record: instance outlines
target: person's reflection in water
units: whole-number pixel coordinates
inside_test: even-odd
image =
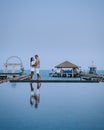
[[[34,89],[33,84],[34,83],[30,83],[31,94],[30,97],[30,102],[31,106],[35,106],[35,108],[39,108],[38,107],[40,100],[40,91],[41,83],[40,82],[36,83],[37,85],[36,89]]]

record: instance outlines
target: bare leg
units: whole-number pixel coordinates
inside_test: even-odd
[[[38,72],[37,74],[37,80],[40,80],[41,78],[40,74]]]
[[[33,78],[34,72],[32,71],[30,76],[30,80]]]

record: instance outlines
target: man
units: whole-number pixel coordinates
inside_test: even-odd
[[[39,56],[37,55],[35,55],[35,60],[36,58],[35,64],[31,65],[36,68],[37,80],[41,79],[40,72],[40,63]]]

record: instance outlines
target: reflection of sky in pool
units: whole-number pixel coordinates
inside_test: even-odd
[[[40,92],[40,100],[38,106],[38,108],[35,108],[36,97],[33,99],[34,101],[32,106],[30,102],[31,92],[31,87],[29,83],[18,83],[14,84],[8,83],[3,83],[5,84],[0,84],[0,130],[7,130],[5,129],[12,130],[22,129],[29,130],[34,130],[32,129],[39,130],[47,129],[50,130],[79,130],[77,129],[84,130],[103,130],[104,128],[104,100],[103,102],[104,96],[104,84],[102,83],[85,83],[79,84],[81,83],[75,83],[77,84],[71,83],[42,83],[38,91],[37,89],[37,84],[33,82],[32,87],[34,88],[34,92],[39,94],[39,90]]]

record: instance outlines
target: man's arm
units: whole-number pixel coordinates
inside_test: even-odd
[[[37,62],[36,60],[35,64],[32,65],[32,67],[36,67],[38,63]]]

